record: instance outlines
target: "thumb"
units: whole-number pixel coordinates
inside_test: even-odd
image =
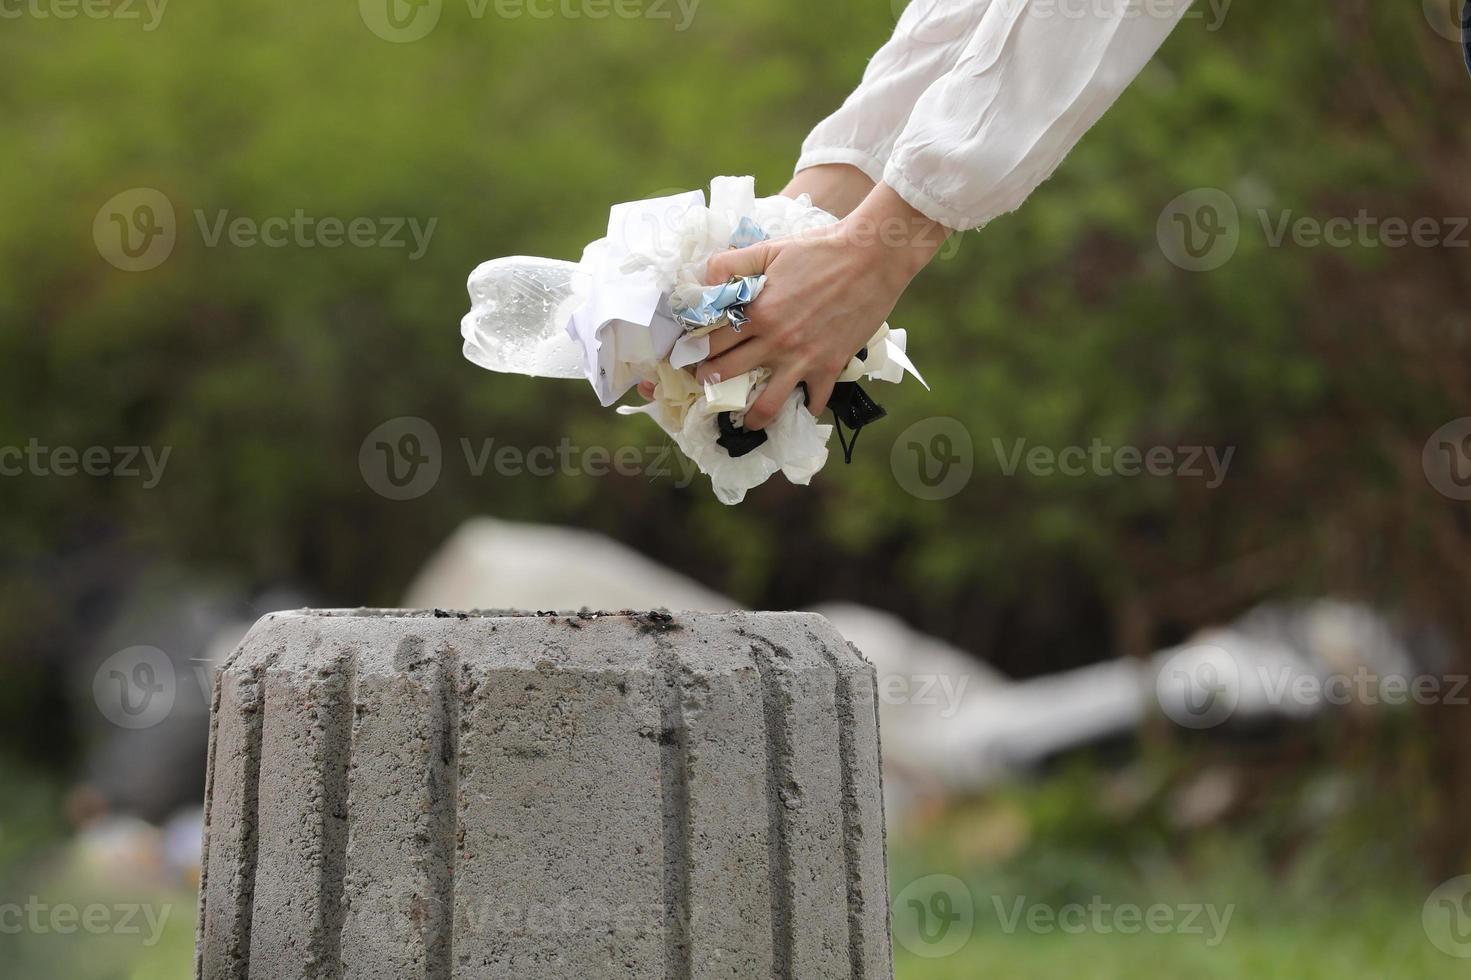
[[[725,282],[735,277],[759,275],[765,272],[773,255],[772,243],[764,241],[743,248],[727,250],[711,256],[707,262],[705,284],[713,285]]]

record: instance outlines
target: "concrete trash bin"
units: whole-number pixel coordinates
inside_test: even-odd
[[[872,667],[819,615],[790,613],[670,614],[548,614],[375,610],[301,611],[264,616],[215,675],[196,975],[201,980],[335,980],[345,978],[737,980],[872,980],[892,977],[875,684]]]

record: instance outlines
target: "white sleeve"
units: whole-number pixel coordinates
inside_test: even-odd
[[[819,164],[842,163],[858,167],[876,183],[881,181],[893,146],[918,100],[933,83],[953,69],[977,29],[991,0],[911,0],[901,14],[892,36],[871,59],[859,85],[838,110],[818,124],[804,140],[796,171]]]
[[[916,103],[888,158],[882,178],[912,206],[950,228],[976,228],[1018,207],[1055,168],[1147,63],[1189,6],[1190,0],[992,0],[953,68],[930,85]]]

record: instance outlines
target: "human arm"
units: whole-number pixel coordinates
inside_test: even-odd
[[[771,380],[744,420],[749,428],[768,425],[797,383],[806,384],[810,411],[821,414],[838,373],[887,318],[910,281],[938,249],[950,229],[974,228],[1019,206],[1136,76],[1187,8],[1189,0],[1151,0],[1143,9],[1097,0],[1099,8],[1071,14],[1052,0],[992,0],[953,66],[919,97],[884,166],[883,178],[852,213],[831,228],[717,255],[708,264],[707,282],[721,282],[733,275],[767,274],[764,292],[745,310],[752,320],[738,333],[727,326],[710,334],[710,354],[697,376],[729,378],[759,365],[772,370]]]

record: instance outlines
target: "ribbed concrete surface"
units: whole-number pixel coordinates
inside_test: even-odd
[[[213,980],[514,978],[518,980],[754,980],[873,980],[892,977],[873,669],[820,617],[812,614],[540,615],[381,611],[306,611],[265,616],[216,677],[196,977]]]

